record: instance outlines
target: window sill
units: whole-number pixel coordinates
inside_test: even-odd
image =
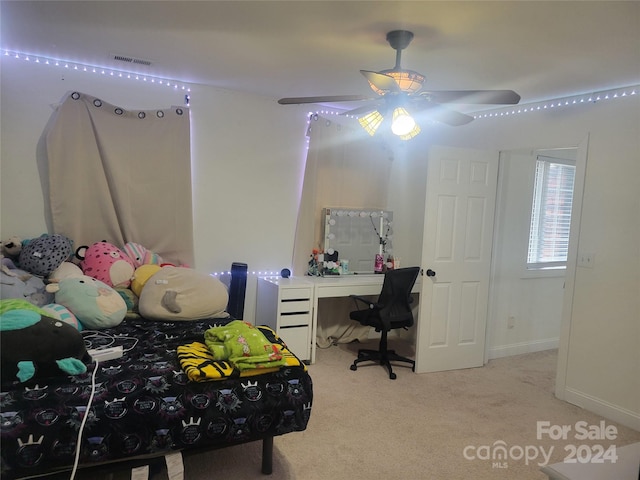
[[[560,278],[565,277],[566,271],[566,267],[555,267],[541,268],[525,269],[521,277],[525,279],[536,278]]]

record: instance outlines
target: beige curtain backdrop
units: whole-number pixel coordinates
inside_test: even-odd
[[[383,210],[387,208],[388,184],[393,157],[391,152],[383,142],[371,137],[356,124],[351,125],[316,114],[312,116],[309,126],[309,146],[297,223],[293,257],[293,275],[305,276],[312,249],[322,247],[322,209],[326,207],[345,207],[357,209]],[[321,308],[321,312],[331,311],[334,315],[318,317],[317,344],[322,348],[337,342],[342,343],[365,338],[370,330],[349,319],[349,311],[354,309],[353,300],[344,299],[322,299],[323,302],[333,302],[332,308]]]
[[[45,212],[50,232],[62,234],[73,240],[75,248],[105,240],[121,248],[128,242],[136,242],[159,254],[168,262],[193,266],[193,234],[190,153],[190,123],[188,107],[174,107],[151,110],[126,110],[84,93],[72,92],[65,97],[52,116],[43,135],[44,148],[38,159],[45,200]]]

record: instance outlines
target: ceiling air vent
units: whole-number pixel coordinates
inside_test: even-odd
[[[151,66],[152,62],[148,60],[141,59],[123,55],[113,55],[113,59],[117,61],[138,65]]]

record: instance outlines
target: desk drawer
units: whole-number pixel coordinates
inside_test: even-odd
[[[281,313],[290,313],[301,312],[299,313],[309,312],[311,309],[311,299],[298,299],[296,300],[290,300],[282,301],[280,305],[280,309]]]
[[[287,300],[310,299],[312,296],[311,288],[281,288],[280,292],[281,296],[281,300]]]
[[[300,360],[310,360],[310,326],[303,326],[301,327],[284,327],[278,329],[278,334],[286,344],[289,350],[295,354]]]
[[[311,313],[295,313],[293,314],[285,314],[280,316],[280,320],[279,325],[282,327],[307,326],[311,324]]]

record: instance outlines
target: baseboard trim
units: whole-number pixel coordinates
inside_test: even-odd
[[[610,403],[581,391],[566,387],[564,391],[564,400],[570,403],[635,430],[640,430],[640,413],[632,411]]]
[[[488,352],[488,359],[494,359],[516,355],[524,354],[553,349],[557,349],[559,345],[559,338],[552,338],[548,339],[545,339],[528,342],[522,342],[513,344],[497,346],[489,349]]]

